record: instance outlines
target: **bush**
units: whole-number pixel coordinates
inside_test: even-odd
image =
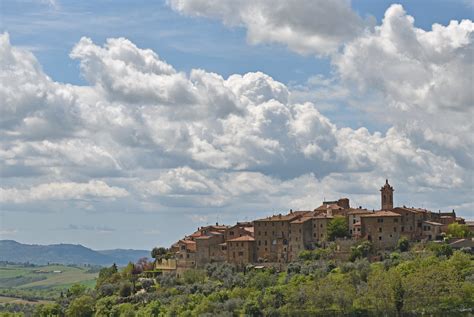
[[[397,248],[401,251],[399,252],[405,252],[409,251],[410,244],[408,239],[405,237],[401,237],[398,242],[397,244]]]
[[[119,295],[122,297],[127,297],[131,295],[132,291],[132,287],[131,283],[127,282],[123,282],[120,287],[119,291]]]

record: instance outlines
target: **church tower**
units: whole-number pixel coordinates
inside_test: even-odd
[[[392,210],[393,208],[393,192],[394,190],[392,186],[388,183],[388,179],[387,178],[385,185],[380,189],[381,193],[381,209],[384,210]]]

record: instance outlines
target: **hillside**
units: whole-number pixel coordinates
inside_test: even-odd
[[[134,262],[143,257],[149,257],[150,252],[146,250],[125,250],[121,249],[98,251],[79,245],[70,244],[36,245],[23,244],[12,240],[0,240],[0,261],[4,261],[20,263],[24,263],[28,262],[34,264],[43,265],[49,263],[74,264],[110,265],[113,263],[120,265],[126,265],[130,260]]]

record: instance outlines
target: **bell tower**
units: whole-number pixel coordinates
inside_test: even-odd
[[[385,185],[380,189],[381,193],[381,209],[384,210],[392,210],[393,208],[393,194],[394,190],[392,186],[388,183],[388,179],[387,178]]]

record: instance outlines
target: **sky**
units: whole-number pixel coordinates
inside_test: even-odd
[[[470,1],[418,1],[274,0],[64,1],[2,1],[0,10],[0,238],[38,244],[75,243],[96,249],[129,248],[150,249],[155,246],[167,246],[200,226],[218,222],[229,224],[293,210],[312,210],[324,201],[348,197],[353,207],[380,209],[380,188],[387,178],[395,189],[394,204],[448,211],[469,219],[474,219],[474,128],[473,93],[474,3]]]

